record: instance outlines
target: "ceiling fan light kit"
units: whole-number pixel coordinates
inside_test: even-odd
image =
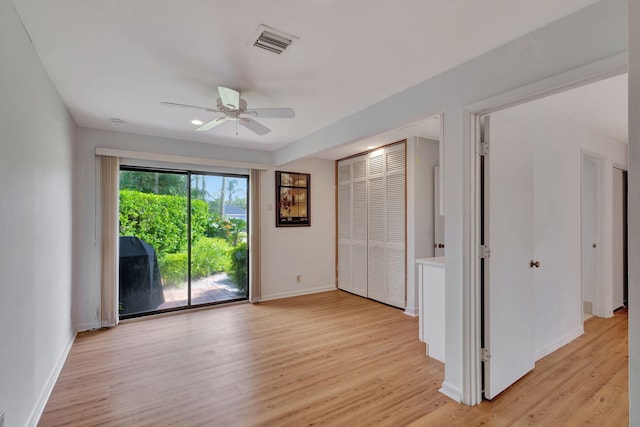
[[[294,110],[290,108],[262,108],[249,110],[246,101],[240,97],[240,92],[233,89],[220,86],[218,90],[220,96],[216,102],[216,108],[203,107],[186,104],[182,104],[169,102],[162,102],[163,105],[184,108],[193,109],[222,115],[202,124],[192,120],[192,123],[196,125],[201,124],[195,131],[206,131],[218,126],[227,121],[232,120],[236,121],[236,136],[238,133],[238,124],[259,135],[264,135],[270,132],[269,128],[254,120],[250,116],[260,118],[294,118],[295,114]]]

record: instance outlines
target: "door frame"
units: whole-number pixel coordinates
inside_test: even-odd
[[[483,399],[482,367],[481,356],[482,332],[482,276],[480,257],[480,238],[482,219],[480,162],[479,149],[481,134],[481,117],[501,110],[622,74],[627,72],[627,60],[625,55],[615,55],[608,58],[588,64],[465,106],[462,112],[464,161],[466,168],[464,179],[464,204],[467,208],[463,214],[463,222],[468,227],[465,231],[468,247],[463,249],[463,279],[468,285],[462,287],[462,313],[462,402],[472,406],[480,403]],[[451,396],[455,394],[443,384],[442,392]]]

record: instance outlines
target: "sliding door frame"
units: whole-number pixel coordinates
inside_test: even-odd
[[[182,306],[164,308],[144,312],[119,315],[119,319],[123,320],[152,315],[162,314],[177,311],[197,309],[209,306],[226,304],[249,301],[250,293],[250,283],[245,283],[246,289],[246,296],[242,297],[219,301],[214,301],[196,304],[192,304],[192,191],[191,178],[195,175],[245,179],[247,184],[246,196],[247,202],[247,217],[246,222],[247,242],[249,241],[251,233],[251,229],[249,210],[251,202],[251,180],[249,174],[208,171],[204,171],[193,169],[171,168],[164,167],[121,165],[118,172],[126,171],[156,173],[163,173],[181,175],[186,176],[187,218],[187,304]],[[250,277],[250,273],[251,266],[249,260],[249,254],[247,254],[247,277]],[[119,228],[117,237],[119,237]]]

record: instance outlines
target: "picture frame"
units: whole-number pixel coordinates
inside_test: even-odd
[[[306,173],[275,171],[276,193],[275,191],[276,203],[276,227],[298,227],[311,225],[310,188],[310,174]]]

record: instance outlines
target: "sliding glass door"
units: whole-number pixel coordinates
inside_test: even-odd
[[[247,205],[248,177],[240,175],[223,175],[127,168],[122,168],[120,174],[120,292],[119,305],[120,317],[124,318],[200,305],[240,300],[248,298]]]

